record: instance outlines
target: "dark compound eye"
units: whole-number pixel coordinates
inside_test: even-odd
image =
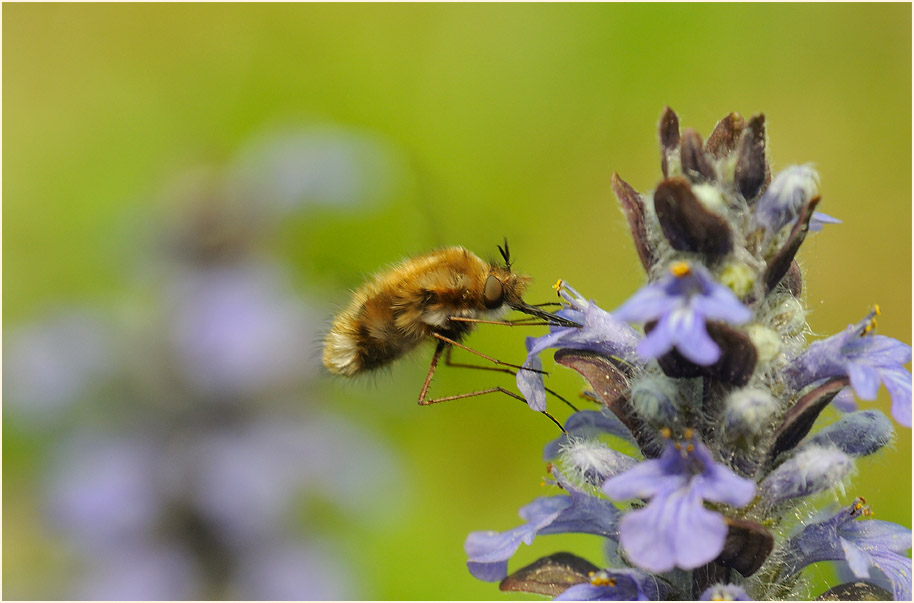
[[[484,303],[487,309],[493,309],[502,305],[503,299],[503,286],[500,280],[493,275],[490,275],[486,282],[484,292]]]

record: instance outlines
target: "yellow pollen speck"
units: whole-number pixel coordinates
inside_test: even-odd
[[[591,584],[595,586],[607,586],[614,587],[616,584],[616,580],[612,578],[596,577],[591,577]]]
[[[665,439],[669,439],[672,435],[671,430],[667,427],[662,427],[659,432],[661,436]]]
[[[874,304],[873,307],[873,311],[877,316],[882,314],[878,304]]]
[[[670,271],[672,275],[678,278],[684,277],[690,274],[691,270],[690,266],[687,262],[681,261],[674,264],[670,267]]]
[[[682,447],[681,442],[676,442],[675,441],[674,446],[676,449],[677,450],[681,450]]]
[[[588,577],[592,577],[594,576],[596,572],[594,571],[589,571],[588,573]]]
[[[558,279],[553,286],[553,289],[557,292],[559,292],[564,285],[564,283],[562,279]]]
[[[694,451],[695,449],[693,444],[689,443],[686,447],[686,451],[689,453],[695,452]]]
[[[685,439],[690,439],[692,438],[694,433],[692,428],[686,428],[683,434]]]

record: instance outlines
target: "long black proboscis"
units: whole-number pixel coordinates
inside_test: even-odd
[[[523,302],[509,304],[511,308],[524,313],[547,321],[550,325],[575,328],[581,328],[582,325],[554,314],[546,311],[541,308],[527,304]]]

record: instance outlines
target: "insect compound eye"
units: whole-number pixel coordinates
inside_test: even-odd
[[[501,306],[503,299],[503,286],[500,280],[493,275],[490,275],[486,282],[484,292],[484,303],[487,309],[493,309]]]

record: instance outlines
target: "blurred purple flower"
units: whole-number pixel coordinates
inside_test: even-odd
[[[30,419],[45,422],[58,414],[66,407],[76,402],[112,373],[116,362],[112,334],[106,322],[92,311],[75,308],[65,308],[55,312],[38,322],[12,331],[4,348],[4,401],[8,407]]]
[[[275,600],[279,601],[294,600],[351,600],[359,594],[347,570],[337,558],[328,552],[332,549],[326,542],[317,547],[295,542],[269,542],[263,546],[246,546],[241,554],[238,568],[233,579],[231,597],[243,600]]]
[[[93,555],[88,565],[77,578],[72,592],[62,598],[82,600],[192,600],[204,595],[197,580],[198,570],[192,557],[180,549],[167,544],[152,544],[151,539],[141,544],[130,543],[123,547]]]
[[[232,175],[232,189],[267,209],[281,213],[315,204],[346,206],[369,203],[389,195],[399,170],[394,152],[379,140],[362,133],[328,126],[305,128],[287,128],[267,132],[257,137],[245,147],[236,159]]]
[[[178,276],[169,292],[169,314],[172,318],[170,335],[182,369],[191,384],[202,393],[217,395],[248,395],[259,389],[291,381],[301,381],[316,371],[316,361],[307,355],[316,336],[316,319],[311,316],[306,306],[292,292],[286,276],[279,267],[267,264],[248,263],[242,265],[192,271]]]
[[[715,282],[704,267],[677,261],[663,279],[645,286],[613,313],[616,318],[632,322],[644,322],[659,321],[638,345],[637,350],[642,359],[652,359],[661,356],[675,347],[685,357],[699,365],[711,365],[720,358],[721,349],[709,336],[706,329],[706,320],[719,320],[740,325],[752,318],[752,312],[726,287]]]
[[[81,432],[64,442],[56,453],[56,461],[47,477],[47,503],[52,522],[81,545],[95,551],[106,550],[123,542],[142,538],[162,515],[162,492],[159,487],[159,449],[150,437],[112,436],[96,432]]]

